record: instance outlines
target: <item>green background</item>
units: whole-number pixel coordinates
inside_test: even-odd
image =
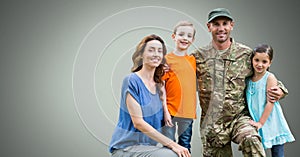
[[[281,101],[282,107],[291,130],[296,138],[296,142],[286,144],[285,149],[286,156],[293,156],[300,153],[298,138],[300,129],[299,120],[299,107],[297,98],[299,70],[298,39],[300,34],[298,28],[299,1],[281,1],[277,2],[269,0],[261,1],[256,0],[248,1],[221,0],[215,1],[203,0],[177,1],[179,0],[161,1],[128,0],[120,1],[73,1],[69,0],[43,1],[11,1],[0,1],[0,23],[1,81],[1,111],[0,125],[1,141],[0,156],[60,157],[71,156],[109,157],[108,146],[112,131],[117,120],[120,86],[123,77],[130,72],[131,65],[131,55],[138,42],[146,35],[154,33],[160,35],[166,42],[170,52],[174,46],[171,37],[172,27],[180,20],[188,20],[194,23],[197,31],[196,40],[190,49],[194,49],[209,42],[211,38],[207,31],[205,24],[209,10],[218,7],[224,7],[229,9],[235,19],[235,26],[232,34],[235,40],[252,47],[260,43],[267,43],[273,46],[275,54],[271,70],[286,86],[289,90],[289,95]],[[201,156],[201,146],[199,132],[199,118],[194,123],[192,150],[192,156]],[[237,146],[233,143],[234,155],[238,156],[242,155],[237,150]]]

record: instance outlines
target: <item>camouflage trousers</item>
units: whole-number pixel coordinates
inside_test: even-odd
[[[201,137],[203,145],[203,157],[233,157],[231,145],[231,141],[239,145],[239,151],[242,151],[244,157],[266,157],[265,152],[263,146],[261,142],[261,138],[258,134],[257,129],[249,124],[250,116],[242,116],[233,120],[226,128],[222,128],[222,126],[218,127],[215,126],[214,129],[207,129],[210,127],[204,127],[206,128],[201,127]]]

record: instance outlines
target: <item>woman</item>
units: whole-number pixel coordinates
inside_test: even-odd
[[[141,42],[137,46],[132,58],[134,64],[131,71],[133,72],[124,78],[122,87],[121,96],[120,110],[118,123],[113,134],[109,150],[112,154],[112,157],[139,156],[144,156],[159,157],[163,156],[174,157],[190,157],[189,151],[185,148],[179,145],[170,139],[161,134],[161,130],[163,117],[163,107],[162,103],[164,101],[164,87],[161,78],[164,74],[163,69],[163,65],[165,61],[164,57],[166,53],[166,47],[164,42],[158,35],[150,35],[143,38]],[[164,147],[157,146],[157,143],[161,143]]]

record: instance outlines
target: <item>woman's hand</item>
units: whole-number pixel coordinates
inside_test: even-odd
[[[167,146],[174,151],[178,156],[179,157],[191,157],[191,155],[187,148],[183,147],[180,145],[174,142],[171,143]]]

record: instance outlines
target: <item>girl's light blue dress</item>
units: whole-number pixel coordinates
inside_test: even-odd
[[[274,106],[267,120],[261,129],[258,130],[259,134],[262,138],[262,142],[265,149],[270,148],[274,145],[276,145],[283,144],[287,142],[291,142],[295,140],[291,132],[285,119],[280,105],[278,101],[274,103]],[[254,121],[258,122],[260,118],[264,111],[265,106],[267,101],[266,94],[267,84],[267,80],[270,73],[270,72],[267,71],[263,77],[259,80],[255,82],[251,81],[250,77],[246,80],[247,86],[246,94],[247,98],[247,102],[250,114]]]

